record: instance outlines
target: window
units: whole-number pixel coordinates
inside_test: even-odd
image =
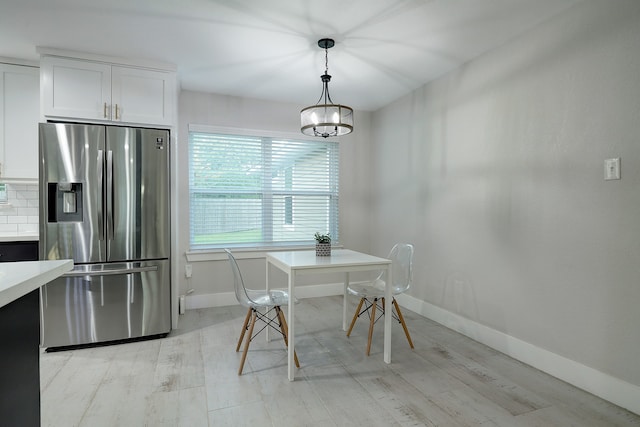
[[[315,232],[330,232],[334,242],[338,242],[338,202],[339,150],[338,143],[321,140],[300,140],[269,136],[255,136],[248,132],[242,135],[216,131],[209,128],[191,125],[189,129],[190,244],[192,249],[227,247],[253,247],[309,244],[313,242]]]

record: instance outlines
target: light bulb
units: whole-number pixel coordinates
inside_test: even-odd
[[[333,115],[332,119],[333,123],[339,123],[339,117],[338,112],[334,112]]]
[[[311,117],[311,121],[315,124],[313,125],[317,125],[319,122],[319,121],[315,112],[312,112]]]

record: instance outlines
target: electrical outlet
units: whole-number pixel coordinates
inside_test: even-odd
[[[620,172],[620,158],[613,158],[611,159],[606,159],[604,165],[604,172],[605,180],[617,180],[621,179]]]
[[[185,277],[187,278],[191,278],[192,276],[192,265],[190,264],[186,264],[185,267]]]

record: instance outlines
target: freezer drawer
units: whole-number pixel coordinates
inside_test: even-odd
[[[74,270],[42,287],[40,291],[41,321],[41,346],[49,348],[113,341],[168,333],[171,328],[169,265],[168,260],[111,264],[79,265]]]

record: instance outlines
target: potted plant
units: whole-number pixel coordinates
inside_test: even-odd
[[[323,234],[316,232],[314,237],[316,241],[316,256],[331,256],[331,238],[329,233]]]

